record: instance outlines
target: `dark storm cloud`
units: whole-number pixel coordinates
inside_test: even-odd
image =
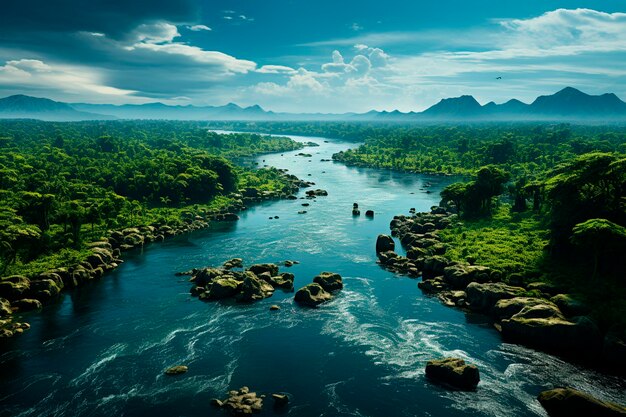
[[[117,39],[124,37],[130,30],[142,23],[162,20],[177,23],[194,22],[198,17],[199,13],[197,2],[190,0],[147,0],[143,1],[131,0],[93,0],[79,2],[75,0],[9,0],[2,3],[0,15],[0,39],[13,38],[18,36],[26,36],[33,32],[57,32],[68,33],[82,31],[86,31],[103,33],[112,38]]]

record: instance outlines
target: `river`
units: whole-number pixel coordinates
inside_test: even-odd
[[[414,207],[421,212],[438,203],[439,192],[451,178],[348,167],[338,163],[320,161],[355,144],[319,138],[293,137],[301,141],[314,141],[321,146],[298,151],[260,156],[256,162],[285,169],[330,193],[313,201],[299,199],[264,203],[242,213],[240,221],[181,236],[125,254],[125,263],[99,281],[63,294],[62,301],[24,318],[33,326],[27,333],[4,343],[0,356],[0,416],[218,416],[223,412],[208,405],[211,398],[224,398],[228,390],[246,385],[260,393],[289,392],[292,402],[283,414],[297,416],[546,416],[535,397],[541,390],[566,385],[581,389],[603,399],[626,403],[626,384],[623,378],[608,376],[520,346],[504,343],[486,319],[448,308],[418,291],[417,281],[385,271],[376,264],[374,245],[378,233],[387,233],[390,219]],[[272,297],[248,306],[225,301],[206,303],[190,297],[186,277],[175,277],[174,272],[210,265],[219,265],[232,257],[243,257],[245,264],[297,260],[300,264],[282,270],[294,273],[296,290],[323,270],[342,274],[345,288],[334,300],[318,309],[303,309],[293,303],[293,293],[276,292]],[[462,357],[480,367],[481,381],[476,392],[450,391],[428,382],[423,375],[426,360],[450,355]],[[162,371],[176,364],[189,365],[189,373],[167,378]],[[352,203],[358,202],[362,212],[375,210],[375,218],[352,217]],[[275,415],[269,397],[263,415]],[[281,305],[281,311],[268,311],[271,304]],[[300,152],[312,153],[312,158],[295,155]],[[424,185],[432,183],[427,194]]]

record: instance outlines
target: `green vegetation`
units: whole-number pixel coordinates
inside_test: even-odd
[[[470,261],[475,264],[487,266],[503,272],[506,276],[523,271],[533,274],[540,270],[544,256],[544,249],[548,242],[549,231],[543,226],[540,217],[530,212],[520,213],[512,211],[510,205],[502,205],[496,210],[491,218],[483,218],[459,222],[444,230],[439,233],[443,240],[450,244],[446,256],[455,261]]]
[[[288,185],[285,177],[276,169],[251,170],[236,166],[230,159],[262,153],[300,149],[303,145],[286,138],[264,136],[256,134],[217,134],[206,129],[206,124],[187,122],[109,122],[51,123],[31,121],[5,121],[0,123],[0,274],[35,273],[51,268],[74,264],[84,256],[83,243],[101,236],[108,230],[140,225],[161,224],[176,225],[200,212],[218,212],[233,204],[232,194],[249,186],[264,191],[281,191]]]

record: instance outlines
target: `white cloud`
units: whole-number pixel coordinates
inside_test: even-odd
[[[131,34],[131,39],[135,42],[155,44],[172,42],[175,38],[180,36],[176,26],[165,22],[160,22],[156,23],[139,25]]]
[[[65,65],[51,65],[35,59],[8,60],[4,66],[0,66],[0,85],[30,89],[52,89],[71,94],[95,94],[107,96],[127,96],[136,92],[117,88],[103,84],[102,76],[92,69]]]
[[[209,27],[205,25],[197,24],[199,25],[195,25],[187,26],[188,29],[192,31],[209,31],[213,30]]]
[[[130,51],[137,50],[143,50],[180,57],[188,58],[198,63],[214,66],[214,70],[222,70],[226,73],[245,73],[255,70],[256,63],[246,60],[241,60],[221,52],[215,51],[207,51],[198,47],[176,42],[170,43],[155,44],[155,43],[140,42],[126,48]]]

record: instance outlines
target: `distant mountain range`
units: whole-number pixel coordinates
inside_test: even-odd
[[[262,121],[316,120],[425,122],[464,121],[575,121],[579,120],[592,121],[626,121],[626,103],[612,93],[595,96],[589,95],[571,87],[567,87],[552,95],[540,96],[529,105],[513,98],[502,105],[492,102],[482,105],[472,96],[466,95],[460,97],[443,99],[438,103],[422,112],[372,111],[365,113],[324,114],[318,113],[278,113],[266,111],[257,105],[244,108],[232,103],[222,106],[175,106],[159,103],[115,105],[107,104],[63,103],[44,98],[16,95],[0,99],[0,118],[29,118],[54,121],[133,119],[204,120],[239,120]]]

